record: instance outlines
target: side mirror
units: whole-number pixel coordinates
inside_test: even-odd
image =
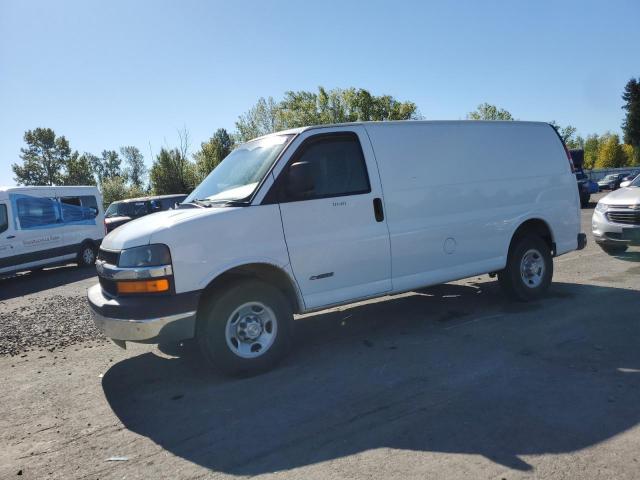
[[[299,198],[307,196],[315,191],[315,182],[311,164],[308,162],[303,161],[294,163],[289,167],[287,174],[286,191],[289,196],[295,198]]]

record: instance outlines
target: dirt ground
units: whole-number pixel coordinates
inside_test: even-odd
[[[251,477],[280,478],[472,478],[476,479],[559,478],[638,479],[640,470],[640,248],[618,257],[605,255],[590,239],[587,249],[556,258],[554,282],[547,298],[532,304],[507,303],[493,278],[482,276],[398,296],[305,316],[296,320],[295,346],[290,356],[273,372],[250,379],[227,379],[208,372],[192,347],[134,345],[125,351],[101,338],[90,323],[82,299],[88,286],[96,282],[91,272],[63,267],[0,281],[0,345],[4,345],[0,359],[0,478],[76,478],[99,479]],[[583,231],[590,232],[591,208],[583,211]]]

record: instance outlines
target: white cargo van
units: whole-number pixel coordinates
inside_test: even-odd
[[[21,270],[32,270],[51,265],[75,261],[82,266],[94,265],[96,251],[104,235],[102,199],[97,187],[88,186],[41,187],[0,187],[0,276],[6,276]]]
[[[507,294],[522,301],[541,297],[552,279],[552,257],[585,247],[586,237],[580,233],[580,201],[569,154],[553,127],[545,123],[448,121],[438,122],[406,122],[360,123],[302,128],[269,135],[239,146],[194,190],[179,210],[157,213],[126,224],[105,237],[97,261],[100,284],[89,289],[88,296],[98,328],[123,347],[125,341],[158,342],[196,337],[206,358],[218,369],[231,373],[260,371],[268,368],[285,353],[290,342],[293,315],[486,273],[496,273]]]

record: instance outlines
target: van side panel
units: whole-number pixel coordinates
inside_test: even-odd
[[[518,122],[454,122],[366,124],[379,166],[391,239],[393,288],[397,291],[443,282],[498,270],[504,267],[512,234],[523,221],[532,218],[540,218],[549,224],[558,255],[576,248],[579,229],[579,202],[576,184],[561,143],[549,124]]]

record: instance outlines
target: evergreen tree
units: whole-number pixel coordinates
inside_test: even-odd
[[[71,155],[71,150],[68,142],[64,136],[57,137],[54,131],[48,128],[35,128],[37,129],[25,131],[24,140],[28,147],[21,149],[22,165],[16,164],[12,165],[16,183],[26,185],[54,185],[62,183],[64,167]]]
[[[91,155],[86,153],[81,155],[75,150],[68,160],[65,165],[65,170],[62,183],[65,185],[97,185],[93,174],[92,167]]]

